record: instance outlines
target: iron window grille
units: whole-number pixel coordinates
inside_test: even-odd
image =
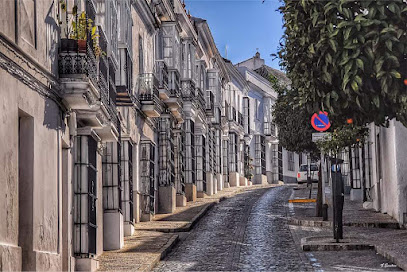
[[[185,159],[184,153],[185,155],[185,131],[183,130],[178,130],[175,134],[176,143],[174,151],[175,157],[175,178],[177,194],[184,194],[185,190],[185,167],[184,163]]]
[[[229,143],[227,139],[223,140],[223,144],[222,146],[223,150],[222,154],[223,158],[223,177],[225,182],[228,182],[229,180],[229,162],[228,158],[229,154]]]
[[[206,140],[204,135],[195,135],[195,147],[196,167],[196,174],[197,182],[202,182],[203,186],[203,190],[205,191],[206,179],[206,168],[205,170],[206,164]]]
[[[97,223],[96,219],[97,215],[96,211],[97,189],[97,161],[96,157],[97,147],[97,142],[90,136],[75,136],[74,173],[74,213],[73,217],[74,225],[74,252],[75,256],[87,258],[96,255]]]
[[[233,173],[238,171],[238,139],[237,134],[233,133],[229,133],[229,171]]]
[[[121,148],[120,143],[111,142],[107,142],[103,150],[102,165],[103,172],[102,176],[103,182],[103,206],[104,210],[113,210],[122,211],[122,185],[121,178],[120,155]]]
[[[243,121],[244,133],[247,135],[251,134],[250,133],[250,102],[248,97],[244,97],[243,100]]]
[[[185,177],[186,183],[196,183],[196,175],[195,154],[195,145],[194,122],[191,120],[187,120],[184,122],[185,136]]]
[[[121,148],[121,170],[122,178],[121,178],[123,186],[122,195],[122,210],[124,218],[124,222],[127,222],[133,224],[134,222],[133,197],[133,144],[129,141],[122,141]]]
[[[255,135],[255,158],[256,170],[256,174],[259,174],[266,175],[266,167],[265,152],[266,148],[265,143],[265,137],[262,135]]]
[[[288,166],[288,171],[293,171],[295,170],[294,161],[294,153],[289,151],[287,152]]]
[[[361,189],[361,177],[360,153],[359,155],[360,149],[358,148],[351,148],[349,153],[351,158],[350,164],[351,166],[351,187],[354,189]]]
[[[172,130],[172,121],[168,115],[159,119],[159,130],[160,128],[159,137],[159,182],[160,186],[165,186],[174,185],[175,181],[174,146],[174,136]]]
[[[154,214],[155,211],[154,206],[155,184],[155,145],[151,141],[147,140],[143,140],[140,144],[140,179],[141,209],[143,213],[148,214]]]

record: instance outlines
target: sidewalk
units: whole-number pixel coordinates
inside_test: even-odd
[[[350,240],[367,245],[372,245],[377,252],[404,270],[407,270],[407,230],[399,229],[399,225],[396,220],[387,215],[371,210],[365,210],[360,202],[350,201],[349,196],[345,196],[345,201],[343,214],[344,226],[344,238],[350,238]],[[316,203],[290,203],[288,207],[289,223],[298,227],[293,228],[293,236],[296,236],[298,243],[300,239],[304,242],[306,237],[333,237],[332,224],[332,206],[329,207],[329,216],[328,221],[323,222],[321,218],[315,217],[315,207]],[[293,199],[309,197],[309,190],[304,186],[300,186],[294,192],[291,198]],[[317,189],[312,190],[312,197],[316,198]]]
[[[98,258],[99,262],[99,271],[124,271],[128,270],[137,271],[149,271],[153,269],[155,265],[169,253],[179,240],[179,236],[176,232],[185,232],[190,231],[193,227],[213,206],[222,201],[244,191],[270,187],[274,187],[279,185],[254,185],[246,187],[233,187],[225,189],[212,196],[208,196],[204,198],[200,198],[195,202],[187,202],[187,207],[177,207],[176,211],[172,214],[157,214],[151,222],[143,222],[135,224],[135,235],[125,238],[125,245],[122,249],[113,251],[106,251]]]

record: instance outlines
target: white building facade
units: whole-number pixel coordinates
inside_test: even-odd
[[[250,153],[250,157],[254,159],[254,176],[253,183],[257,184],[266,183],[277,183],[280,181],[287,183],[295,183],[300,164],[307,164],[307,158],[305,154],[299,154],[287,151],[278,142],[278,130],[273,121],[272,108],[277,98],[277,94],[270,84],[269,77],[273,76],[277,78],[280,84],[289,84],[288,78],[280,71],[271,68],[266,65],[264,59],[261,58],[259,52],[253,57],[235,65],[248,85],[248,99],[245,106],[248,110],[249,124],[247,132]]]

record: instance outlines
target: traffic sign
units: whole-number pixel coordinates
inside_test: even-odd
[[[331,125],[328,116],[328,114],[329,113],[320,111],[318,114],[316,113],[312,116],[311,120],[311,124],[314,129],[320,132],[323,132],[329,129]]]
[[[331,136],[330,133],[312,133],[312,141],[315,142],[323,140],[330,139]]]

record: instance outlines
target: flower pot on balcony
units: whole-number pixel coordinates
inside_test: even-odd
[[[64,52],[77,52],[78,49],[78,45],[77,40],[73,39],[61,39],[61,51]]]
[[[79,53],[86,53],[86,40],[77,40],[78,50]]]

